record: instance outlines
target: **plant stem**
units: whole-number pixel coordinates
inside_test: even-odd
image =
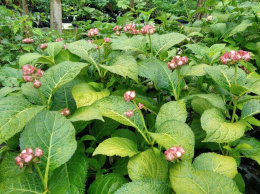
[[[238,66],[236,62],[235,67],[235,76],[234,80],[235,78],[234,83],[237,84],[237,70]]]
[[[47,105],[45,103],[45,101],[40,90],[41,89],[37,89],[40,97],[43,105]]]
[[[46,184],[45,184],[43,176],[41,171],[36,163],[33,163],[34,166],[39,175],[45,190],[45,193],[48,192],[48,189]]]
[[[237,106],[237,102],[238,100],[235,96],[234,99],[234,104],[232,116],[231,123],[235,122],[234,121],[236,110]]]
[[[150,43],[150,47],[152,56],[153,56],[153,50],[152,45],[151,36],[152,35],[148,34]]]
[[[188,21],[191,23],[190,16],[188,12],[188,11],[185,0],[183,0],[186,12]]]
[[[180,68],[177,68],[178,78],[178,82],[177,95],[176,99],[178,102],[180,95],[180,91],[181,79]]]

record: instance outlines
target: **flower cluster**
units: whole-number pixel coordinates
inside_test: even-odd
[[[177,160],[177,159],[181,157],[185,154],[185,150],[182,147],[178,146],[174,146],[164,152],[165,158],[166,160],[171,161]]]
[[[34,82],[33,86],[37,89],[41,87],[41,82],[38,80],[44,75],[44,71],[40,69],[38,69],[35,67],[31,65],[25,65],[22,67],[23,75],[23,80],[27,82]]]
[[[70,110],[68,108],[64,108],[61,112],[61,114],[65,116],[65,117],[69,115],[70,115]]]
[[[145,25],[140,31],[141,34],[143,35],[150,34],[150,35],[154,34],[155,30],[156,31],[154,27],[155,26],[153,26],[149,24],[147,25]]]
[[[26,44],[33,43],[34,43],[34,39],[28,38],[26,38],[22,40],[22,43],[28,43]]]
[[[187,62],[188,64],[188,57],[186,56],[180,57],[182,56],[176,56],[169,62],[168,63],[168,68],[172,70],[173,70],[186,64]]]
[[[99,30],[96,28],[92,29],[91,28],[88,32],[88,37],[95,37],[97,34],[98,36]]]
[[[213,16],[209,15],[206,20],[208,22],[212,21],[213,20]]]
[[[44,50],[45,49],[49,46],[47,45],[49,44],[45,43],[40,45],[40,49]]]
[[[112,30],[115,31],[119,31],[123,28],[120,26],[115,26],[115,28],[114,26]]]
[[[105,39],[104,37],[104,41],[107,43],[109,43],[111,41],[110,38],[106,37]]]
[[[58,38],[54,41],[59,42],[64,41],[64,39],[62,38]]]
[[[231,64],[235,64],[237,62],[242,60],[246,61],[250,61],[250,53],[246,51],[241,50],[237,51],[232,50],[229,52],[227,52],[223,54],[220,58],[220,60],[222,64],[226,64],[230,63]]]
[[[130,102],[130,101],[135,99],[136,97],[136,92],[134,91],[128,91],[124,93],[124,99],[126,102]],[[144,108],[144,105],[140,103],[138,103],[138,107],[137,108],[133,110],[129,110],[125,112],[124,111],[124,115],[128,117],[129,118],[132,116],[134,116],[134,112],[139,109],[140,110]]]
[[[27,148],[23,150],[22,150],[20,154],[15,158],[16,163],[20,168],[21,169],[26,165],[32,161],[35,162],[39,162],[39,158],[43,156],[44,155],[42,150],[40,148],[36,148],[34,152],[32,148]]]
[[[131,24],[125,24],[125,27],[123,29],[125,33],[129,33],[135,35],[137,35],[139,32],[140,31],[136,29],[136,25],[133,23],[129,23]]]

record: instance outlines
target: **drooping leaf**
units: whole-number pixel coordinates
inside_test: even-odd
[[[20,146],[22,149],[30,147],[34,148],[38,147],[42,149],[44,153],[44,157],[40,158],[42,162],[39,165],[44,168],[48,171],[52,171],[56,168],[60,166],[69,160],[74,153],[76,148],[75,130],[72,124],[62,115],[58,112],[54,111],[42,111],[33,118],[26,126],[25,130],[22,132],[20,140]]]
[[[160,126],[163,123],[170,120],[173,120],[185,122],[187,117],[187,113],[185,101],[184,100],[180,100],[178,101],[174,101],[166,103],[162,106],[157,116],[156,121],[156,127]]]
[[[72,89],[72,93],[73,97],[75,100],[78,108],[85,106],[88,106],[92,104],[96,101],[107,96],[109,96],[110,92],[108,89],[105,89],[101,91],[96,91],[95,88],[90,85],[86,83],[82,83],[75,85]]]
[[[121,55],[109,61],[107,65],[99,65],[102,67],[113,73],[120,75],[125,78],[128,77],[138,82],[138,69],[136,61],[134,57],[133,56]]]
[[[102,115],[99,109],[96,108],[91,106],[84,106],[86,107],[82,107],[76,110],[74,114],[70,117],[69,116],[69,120],[72,122],[79,121],[88,121],[92,120],[97,119],[104,121],[102,117]]]
[[[194,168],[197,170],[202,170],[216,172],[220,174],[224,175],[230,178],[234,178],[238,172],[237,171],[237,165],[235,160],[233,157],[225,156],[220,155],[215,153],[205,153],[196,157],[193,163]]]
[[[197,193],[229,193],[238,194],[240,193],[235,183],[232,179],[214,172],[208,171],[195,170],[191,164],[187,162],[180,162],[182,163],[175,164],[170,170],[170,179],[173,190],[177,193],[190,193],[188,194]]]
[[[128,193],[145,194],[168,194],[172,193],[171,189],[168,184],[165,183],[160,181],[152,180],[152,179],[150,180],[139,180],[124,184],[114,193],[117,194],[124,194]]]
[[[138,152],[137,145],[132,141],[128,139],[124,138],[117,137],[113,137],[108,139],[107,139],[99,144],[97,148],[95,150],[93,154],[93,156],[99,154],[101,154],[109,156],[117,155],[123,157],[127,156],[131,157],[137,154]]]
[[[242,111],[241,118],[243,119],[247,117],[249,117],[257,114],[260,113],[260,100],[249,100],[249,101],[245,103],[242,109]]]
[[[186,153],[182,156],[182,160],[189,160],[191,161],[194,155],[194,143],[195,145],[194,135],[192,131],[187,124],[184,123],[180,121],[170,120],[172,121],[167,121],[157,127],[155,133],[149,133],[152,138],[159,144],[163,146],[165,149],[169,149],[173,146],[180,146],[184,148],[185,152]]]
[[[243,136],[246,128],[246,124],[242,121],[231,123],[227,122],[223,113],[215,108],[211,109],[205,110],[201,117],[201,124],[202,128],[206,131],[207,135],[204,141],[207,142],[226,143],[234,141],[238,139]]]
[[[130,158],[128,165],[128,174],[132,181],[134,181],[142,179],[150,179],[167,182],[168,180],[168,163],[160,153],[160,152],[155,153],[153,150],[149,149],[136,155],[135,156]]]
[[[26,124],[28,122],[39,112],[45,107],[43,106],[37,106],[33,105],[28,101],[21,96],[10,96],[0,100],[0,144],[7,140],[13,136],[17,133],[21,131]]]
[[[88,190],[88,193],[91,194],[114,194],[117,189],[121,187],[121,185],[122,185],[128,182],[123,176],[115,173],[110,173],[112,174],[107,174],[94,181],[90,186]]]

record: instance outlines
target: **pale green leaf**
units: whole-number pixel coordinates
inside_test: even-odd
[[[135,155],[136,156],[130,158],[128,165],[128,173],[131,180],[134,181],[142,179],[150,179],[167,182],[168,180],[168,163],[160,153],[160,152],[155,153],[154,150],[150,149]]]
[[[52,56],[53,58],[62,50],[64,43],[65,42],[62,41],[58,42],[53,42],[47,43],[48,45],[46,49],[44,50],[44,54],[45,52],[48,56]]]
[[[136,135],[135,133],[128,129],[118,129],[114,131],[111,135],[111,137],[119,137],[128,139],[132,141],[137,144],[138,144],[138,140]]]
[[[60,166],[69,160],[74,153],[76,149],[75,130],[72,124],[62,115],[58,112],[52,111],[42,111],[33,118],[26,126],[25,130],[21,133],[20,144],[21,149],[27,148],[29,147],[34,148],[38,147],[42,149],[44,153],[44,155],[41,159],[42,162],[38,165],[45,168],[47,172],[48,171],[52,171],[56,168]]]
[[[10,96],[0,100],[0,144],[7,140],[23,129],[27,122],[28,122],[39,112],[45,107],[43,106],[37,106],[33,105],[28,101],[21,96]]]
[[[245,117],[249,117],[260,113],[260,100],[249,100],[249,101],[245,103],[242,109],[242,111],[241,118],[244,119]]]
[[[3,98],[9,94],[15,91],[17,91],[22,90],[18,87],[4,87],[0,89],[0,99]]]
[[[17,87],[21,84],[20,83],[19,79],[22,79],[22,71],[18,69],[13,68],[6,66],[5,66],[0,69],[0,81],[1,85],[6,86],[13,87]]]
[[[70,117],[69,116],[69,120],[72,122],[79,121],[88,121],[96,119],[104,121],[102,117],[102,115],[99,109],[96,108],[91,106],[84,106],[86,107],[82,107],[76,110],[74,114]]]
[[[193,163],[194,168],[197,170],[202,170],[216,172],[220,174],[224,175],[230,178],[234,178],[238,172],[237,171],[237,166],[236,161],[233,157],[225,156],[214,153],[205,153],[196,157]]]
[[[201,65],[196,65],[191,67],[191,69],[186,72],[184,76],[203,76],[207,74],[207,72],[203,69],[206,67],[210,67],[206,64],[199,64]]]
[[[253,23],[249,20],[242,20],[242,22],[233,29],[227,36],[228,37],[232,36],[238,33],[244,32],[250,25],[251,27]]]
[[[55,56],[55,63],[58,64],[62,62],[67,61],[77,62],[79,61],[79,57],[78,56],[71,53],[70,51],[66,50],[61,50],[58,55]]]
[[[204,141],[207,142],[225,143],[232,142],[238,139],[243,136],[246,128],[246,124],[242,121],[241,121],[234,123],[230,123],[225,120],[225,115],[220,111],[215,108],[211,109],[205,110],[201,117],[201,124],[202,128],[206,131],[207,135]]]
[[[137,145],[132,141],[128,139],[124,138],[117,137],[114,137],[107,139],[99,144],[97,148],[95,150],[93,154],[93,156],[99,154],[101,154],[109,156],[113,156],[115,155],[123,157],[127,156],[131,157],[137,154],[138,152]]]
[[[29,53],[22,55],[19,59],[19,66],[20,68],[26,64],[30,64],[28,63],[32,64],[38,59],[41,57],[42,57],[42,55],[38,53]]]
[[[260,143],[257,139],[253,138],[246,138],[242,139],[239,143],[241,144],[245,144],[245,143],[250,145],[251,147],[252,148],[248,148],[240,149],[239,152],[245,156],[245,157],[250,158],[257,161],[258,164],[260,164]]]

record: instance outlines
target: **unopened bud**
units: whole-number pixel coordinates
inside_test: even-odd
[[[126,102],[130,102],[132,100],[136,98],[136,94],[135,91],[128,91],[124,93],[124,99]]]
[[[110,38],[104,38],[104,40],[107,44],[108,43],[111,41]]]
[[[39,89],[41,86],[41,82],[39,80],[35,80],[33,85],[35,89]]]
[[[70,115],[70,110],[68,108],[64,108],[61,112],[62,115],[66,116]]]
[[[134,116],[134,112],[131,110],[129,110],[123,113],[129,118],[132,116]]]
[[[44,50],[45,49],[49,46],[47,45],[49,44],[45,43],[40,45],[40,49]]]
[[[43,152],[40,148],[36,148],[35,151],[35,156],[38,157],[42,157],[43,156]]]

